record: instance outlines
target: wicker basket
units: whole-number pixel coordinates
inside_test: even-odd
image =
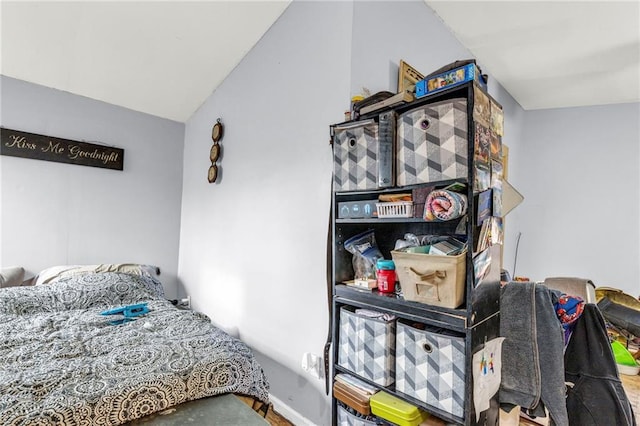
[[[402,201],[400,202],[391,202],[377,203],[376,205],[378,218],[394,218],[413,217],[413,203],[409,201]]]

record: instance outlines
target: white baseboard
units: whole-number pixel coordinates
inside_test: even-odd
[[[269,393],[269,399],[273,405],[273,409],[280,415],[285,418],[289,421],[296,426],[318,426],[300,414],[288,405],[276,397]]]

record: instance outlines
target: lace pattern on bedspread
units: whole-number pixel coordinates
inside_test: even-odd
[[[162,291],[154,278],[117,273],[75,275],[50,285],[6,288],[0,291],[0,416],[1,425],[118,425],[190,400],[231,392],[253,396],[263,401],[268,402],[268,385],[262,370],[247,345],[213,326],[205,314],[177,309],[162,297]],[[99,314],[106,309],[146,301],[150,311],[145,317],[119,325],[110,325],[111,318]]]

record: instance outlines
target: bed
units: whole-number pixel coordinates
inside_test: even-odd
[[[161,283],[154,276],[115,272],[85,272],[68,275],[42,286],[0,288],[0,425],[119,425],[188,401],[228,393],[245,395],[268,404],[268,383],[262,370],[247,345],[212,325],[208,317],[201,313],[178,308],[165,299]],[[101,315],[106,309],[145,302],[149,312],[135,320],[113,325],[121,317]]]

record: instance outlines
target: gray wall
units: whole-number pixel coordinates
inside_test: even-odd
[[[438,16],[421,1],[355,1],[354,12],[351,69],[351,85],[353,94],[358,94],[364,86],[373,93],[384,90],[396,92],[398,79],[397,75],[398,65],[401,59],[424,74],[429,73],[454,60],[472,57],[443,24]]]
[[[332,162],[328,125],[343,120],[343,112],[349,101],[349,75],[352,5],[348,2],[294,2],[236,68],[186,124],[179,277],[195,308],[208,314],[217,325],[241,338],[257,351],[271,384],[271,393],[314,423],[327,425],[330,414],[328,398],[324,394],[324,382],[304,373],[300,367],[303,352],[321,354],[328,329],[328,316],[325,274],[326,245],[332,174]],[[225,124],[219,182],[207,183],[212,126],[218,116]]]
[[[607,286],[619,288],[637,297],[640,293],[640,142],[640,103],[531,111],[526,111],[521,145],[521,157],[510,165],[511,180],[525,197],[524,203],[509,216],[508,227],[512,241],[521,233],[517,260],[516,273],[538,281],[551,276],[574,276],[592,279],[597,286]],[[513,269],[514,256],[505,258],[508,269]]]
[[[0,156],[0,247],[0,266],[21,265],[33,274],[53,265],[131,262],[159,265],[168,297],[175,297],[178,253],[184,124],[136,112],[97,101],[2,76],[0,80],[1,98],[0,123],[3,127],[34,133],[119,147],[125,150],[124,171],[120,171],[4,156]]]
[[[208,314],[214,322],[252,345],[270,380],[272,395],[298,413],[299,423],[329,424],[330,411],[323,382],[303,372],[299,364],[304,352],[321,354],[328,327],[325,275],[325,249],[332,165],[327,126],[342,120],[351,96],[366,87],[372,92],[396,89],[398,63],[401,58],[424,73],[470,55],[425,4],[419,0],[406,2],[293,2],[277,22],[195,114],[183,125],[3,77],[0,123],[6,127],[117,146],[125,149],[125,172],[121,172],[0,156],[0,264],[22,264],[32,271],[55,264],[130,261],[159,264],[164,270],[164,282],[175,292],[174,274],[178,270],[180,293],[192,295],[194,307]],[[638,104],[525,112],[493,78],[488,91],[503,105],[505,113],[505,143],[510,149],[509,179],[525,196],[525,201],[506,220],[505,267],[511,269],[517,234],[522,232],[516,273],[538,279],[553,275],[579,275],[638,294]],[[226,125],[219,183],[207,184],[211,128],[218,116]],[[594,202],[594,193],[600,202],[608,193],[620,208],[608,209]],[[623,247],[603,258],[603,245]]]
[[[271,394],[297,412],[298,423],[330,424],[330,405],[324,393],[324,382],[305,373],[300,365],[303,352],[321,354],[328,329],[328,316],[325,277],[325,250],[331,187],[332,165],[328,125],[342,121],[351,95],[358,93],[364,85],[372,92],[397,89],[397,75],[400,58],[425,73],[458,59],[471,57],[423,2],[293,2],[288,8],[257,45],[186,124],[179,276],[196,309],[204,311],[221,327],[241,337],[255,349],[271,383]],[[222,142],[224,155],[219,164],[222,170],[220,183],[207,184],[211,127],[220,116],[227,127]],[[506,107],[523,110],[493,81],[490,89]],[[517,111],[508,113],[506,129],[518,133]],[[439,40],[427,47],[424,40]]]

